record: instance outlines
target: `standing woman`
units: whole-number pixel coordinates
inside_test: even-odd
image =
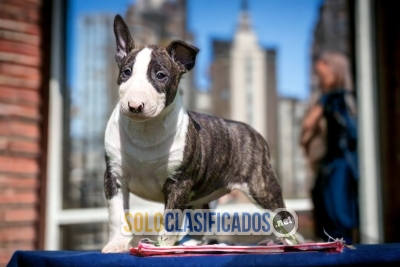
[[[325,52],[315,61],[314,66],[320,82],[322,93],[316,104],[310,110],[304,119],[301,143],[308,155],[313,154],[310,150],[312,141],[320,132],[320,126],[323,119],[326,123],[326,144],[325,153],[318,165],[315,185],[312,191],[312,197],[314,205],[314,216],[317,235],[325,240],[329,239],[328,235],[334,238],[343,238],[348,245],[357,240],[357,230],[359,222],[358,211],[358,172],[356,147],[357,141],[356,116],[356,106],[348,61],[344,55],[337,53]]]

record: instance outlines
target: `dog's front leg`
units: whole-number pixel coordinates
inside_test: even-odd
[[[129,248],[131,237],[130,235],[124,235],[121,229],[121,217],[125,210],[129,209],[129,192],[128,188],[124,185],[118,183],[117,179],[108,168],[105,173],[105,181],[104,179],[105,192],[109,213],[109,229],[110,233],[109,240],[108,244],[103,248],[102,252],[105,253],[121,252],[129,250]]]
[[[180,174],[171,179],[167,179],[163,187],[163,190],[165,202],[165,210],[180,209],[178,210],[184,211],[187,207],[188,202],[193,183],[190,179],[187,179],[184,175]],[[173,246],[178,240],[179,234],[175,233],[171,233],[169,234],[161,234],[158,238],[159,244],[162,246]],[[171,229],[172,224],[176,225],[175,220],[169,220],[167,228]],[[164,218],[163,223],[167,222],[166,221],[166,214],[164,211]],[[163,229],[166,229],[165,224]]]

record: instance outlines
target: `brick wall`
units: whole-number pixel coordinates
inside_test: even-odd
[[[42,117],[43,110],[42,103],[43,96],[42,87],[43,74],[42,39],[43,32],[41,26],[42,20],[41,16],[42,8],[41,0],[0,0],[0,266],[5,265],[14,251],[18,249],[27,250],[38,248],[39,228],[39,190],[41,173],[42,135],[43,122]]]

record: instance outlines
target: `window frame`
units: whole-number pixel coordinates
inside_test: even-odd
[[[360,214],[361,242],[366,243],[383,242],[383,227],[381,207],[382,198],[379,183],[379,161],[377,157],[379,151],[378,136],[376,125],[378,110],[377,100],[374,96],[377,88],[376,81],[376,71],[372,65],[374,48],[372,39],[373,27],[372,0],[356,0],[355,11],[356,27],[356,60],[359,102],[358,113],[360,117],[359,124],[360,133],[359,150],[360,159],[359,166],[362,179],[360,179]],[[51,64],[49,86],[48,135],[47,171],[46,200],[45,233],[44,249],[49,250],[60,250],[60,226],[74,224],[108,222],[108,212],[106,207],[102,208],[62,209],[62,182],[64,154],[63,148],[64,98],[66,90],[65,81],[65,42],[66,0],[54,0],[52,4],[51,43]],[[296,211],[312,211],[312,204],[310,198],[304,199],[285,199],[287,207]],[[254,208],[253,204],[244,204],[250,206]]]

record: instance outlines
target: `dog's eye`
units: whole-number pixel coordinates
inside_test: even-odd
[[[163,80],[166,76],[163,72],[158,72],[156,75],[157,79],[159,80]]]
[[[123,72],[124,75],[126,76],[130,76],[132,72],[130,68],[126,68]]]

